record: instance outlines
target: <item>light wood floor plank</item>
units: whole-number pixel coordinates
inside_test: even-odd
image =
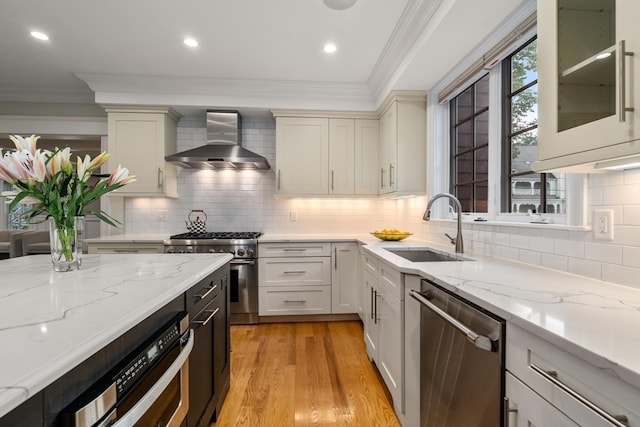
[[[315,427],[328,426],[351,427],[395,427],[400,425],[393,410],[389,395],[376,368],[367,358],[363,338],[362,324],[357,321],[342,322],[281,323],[231,326],[231,386],[217,422],[210,427],[274,427]]]

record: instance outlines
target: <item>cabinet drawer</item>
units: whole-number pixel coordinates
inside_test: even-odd
[[[259,286],[283,286],[318,285],[331,285],[331,257],[302,257],[300,258],[259,258]]]
[[[287,287],[259,287],[259,315],[263,316],[270,315],[323,314],[331,314],[331,286],[306,286],[301,288]]]
[[[308,242],[293,242],[291,243],[269,243],[259,244],[259,257],[302,257],[325,256],[331,256],[331,242],[318,242],[314,243]]]
[[[513,427],[524,426],[532,426],[575,427],[579,426],[564,415],[564,414],[547,402],[512,375],[507,372],[505,378],[506,395],[507,399],[506,403],[509,407],[508,420],[504,425]]]
[[[593,408],[599,408],[612,416],[625,415],[628,419],[628,427],[640,427],[640,390],[621,379],[607,373],[611,366],[596,366],[512,324],[508,324],[507,328],[506,364],[507,370],[564,413],[579,425],[610,427],[615,424],[608,421]]]
[[[363,251],[362,256],[362,265],[364,270],[367,271],[371,272],[373,275],[377,277],[378,273],[379,261],[373,256]]]
[[[162,243],[158,244],[114,244],[102,243],[98,244],[94,243],[89,243],[87,246],[87,250],[89,254],[145,254],[164,253],[164,247]]]
[[[390,265],[384,262],[379,262],[379,273],[378,275],[380,284],[385,287],[394,295],[402,300],[404,296],[401,291],[402,287],[402,276],[400,272],[396,269]]]
[[[198,313],[209,303],[216,298],[221,291],[219,280],[219,277],[214,273],[201,281],[192,287],[185,293],[186,297],[186,308],[189,312],[192,319]]]

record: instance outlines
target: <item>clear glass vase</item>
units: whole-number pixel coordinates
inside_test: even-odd
[[[59,272],[71,271],[80,268],[82,261],[82,252],[84,229],[84,217],[75,217],[71,224],[59,224],[55,222],[53,218],[49,218],[50,234],[50,247],[52,264],[54,271]]]

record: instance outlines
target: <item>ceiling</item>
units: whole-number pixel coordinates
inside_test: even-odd
[[[263,111],[273,108],[375,110],[391,89],[428,90],[527,0],[493,0],[487,1],[467,0],[359,0],[347,10],[331,10],[320,0],[102,0],[2,0],[0,19],[0,102],[30,102],[169,105],[183,112],[192,109],[226,107]],[[37,40],[28,35],[33,29],[49,34],[49,41]],[[199,47],[190,48],[182,44],[185,36],[199,40]],[[333,54],[326,54],[322,49],[326,42],[334,42],[338,50]]]

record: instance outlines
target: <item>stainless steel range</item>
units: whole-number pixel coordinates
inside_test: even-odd
[[[257,232],[206,232],[202,233],[185,233],[174,235],[164,242],[164,253],[229,253],[234,256],[230,263],[230,318],[231,324],[251,324],[258,323],[258,309],[257,266],[258,250],[257,239],[263,233]]]

